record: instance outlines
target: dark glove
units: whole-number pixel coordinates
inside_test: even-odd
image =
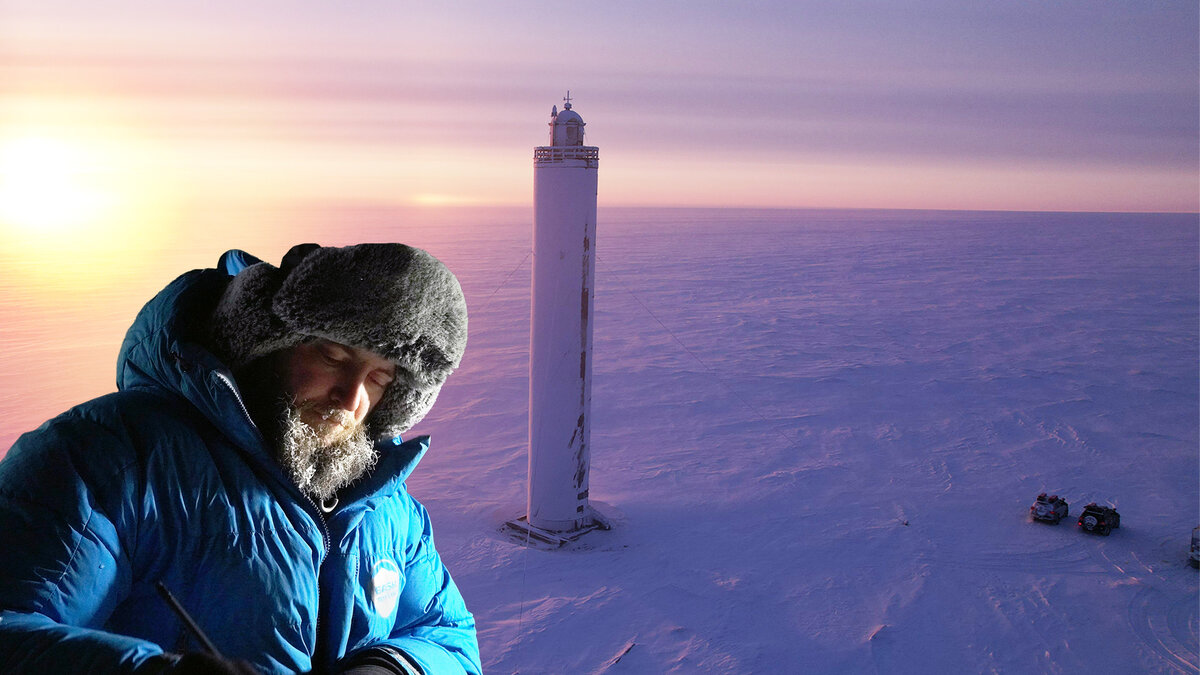
[[[260,671],[248,662],[241,660],[233,660],[219,657],[203,652],[191,652],[183,655],[170,667],[162,671],[163,675],[260,675]]]
[[[390,647],[377,647],[362,651],[343,661],[336,664],[334,672],[338,675],[424,675],[424,671],[407,656],[404,652]]]

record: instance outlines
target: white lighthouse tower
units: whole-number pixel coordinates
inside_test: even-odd
[[[530,359],[529,478],[526,517],[509,525],[545,544],[559,545],[597,527],[607,528],[607,523],[589,506],[590,424],[594,280],[598,173],[598,147],[584,145],[584,119],[571,106],[569,91],[561,111],[551,108],[550,144],[534,149],[534,208]]]

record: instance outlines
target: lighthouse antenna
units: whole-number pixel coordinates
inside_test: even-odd
[[[570,91],[568,89],[566,97],[563,98],[564,104],[564,109],[569,110],[572,108],[571,103]]]

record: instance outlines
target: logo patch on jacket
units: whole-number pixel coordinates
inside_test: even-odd
[[[400,590],[400,580],[399,569],[392,560],[385,559],[376,563],[373,569],[372,584],[372,602],[375,612],[381,616],[390,616],[396,607]]]

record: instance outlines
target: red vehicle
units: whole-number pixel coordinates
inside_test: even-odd
[[[1056,495],[1047,496],[1044,492],[1037,496],[1035,502],[1030,508],[1030,516],[1034,520],[1056,524],[1062,519],[1068,516],[1069,508],[1067,502]]]

